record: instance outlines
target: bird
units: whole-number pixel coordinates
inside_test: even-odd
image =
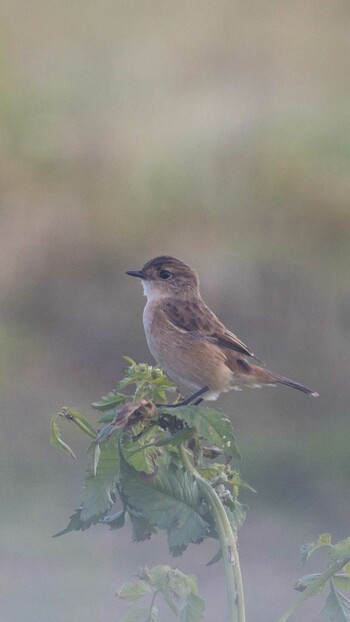
[[[264,385],[270,386],[285,385],[317,398],[317,392],[293,380],[268,370],[251,349],[223,324],[203,300],[200,293],[198,274],[191,266],[174,257],[165,255],[156,257],[146,263],[141,270],[130,270],[125,273],[141,280],[147,301],[143,314],[144,329],[149,349],[157,363],[184,394],[191,393],[182,401],[168,406],[176,407],[188,404],[196,405],[205,400],[216,400],[221,394],[231,390],[240,390],[244,387],[258,388]]]

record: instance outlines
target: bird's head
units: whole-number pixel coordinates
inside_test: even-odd
[[[144,292],[148,299],[162,297],[176,297],[187,298],[193,295],[198,295],[199,291],[199,281],[197,273],[188,265],[176,258],[169,256],[159,256],[147,262],[141,270],[129,271],[126,274],[140,278],[144,288]]]

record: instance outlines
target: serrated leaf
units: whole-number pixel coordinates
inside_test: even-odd
[[[186,575],[177,569],[173,569],[167,565],[159,565],[150,569],[147,567],[142,569],[139,576],[146,581],[158,591],[160,591],[165,595],[173,597],[179,600],[183,600],[191,593],[198,593],[197,580],[194,575]]]
[[[350,622],[350,602],[344,595],[337,591],[331,580],[331,588],[324,607],[321,613],[322,617],[329,622]]]
[[[154,446],[158,447],[171,446],[176,447],[193,438],[194,434],[193,430],[189,429],[181,429],[176,432],[170,436],[165,438],[162,438],[154,443]]]
[[[117,593],[117,596],[122,599],[134,602],[138,600],[140,597],[151,594],[152,590],[149,584],[141,580],[134,582],[130,582],[123,585]]]
[[[139,376],[140,377],[126,377],[121,380],[118,384],[118,388],[121,389],[123,389],[128,386],[132,384],[136,384],[138,380],[140,380],[143,378]]]
[[[183,554],[187,547],[187,545],[171,545],[173,546],[169,546],[169,550],[172,556],[175,557],[179,557]]]
[[[100,522],[107,525],[113,530],[121,528],[125,523],[125,511],[124,509],[112,515],[106,516],[104,518],[100,519]]]
[[[155,581],[154,574],[159,569],[163,569],[171,570],[170,566],[160,565],[153,568],[149,568],[148,566],[141,568],[140,569],[138,576],[143,580],[144,580],[149,583],[153,586],[156,587],[155,585]]]
[[[316,541],[311,543],[308,543],[302,546],[300,550],[301,555],[301,559],[303,563],[307,563],[306,562],[314,551],[324,546],[331,546],[331,536],[328,532],[320,535]]]
[[[62,440],[59,427],[54,416],[51,421],[50,436],[50,440],[51,444],[52,444],[71,457],[75,459],[76,456],[71,448]]]
[[[340,541],[333,546],[328,556],[332,559],[350,558],[350,537],[349,537],[345,539],[341,541]]]
[[[203,619],[204,605],[203,600],[199,597],[196,577],[192,575],[186,575],[177,569],[173,569],[166,565],[160,565],[151,569],[145,568],[141,571],[140,575],[143,580],[152,586],[157,592],[161,592],[165,600],[169,605],[173,611],[177,611],[177,619],[183,622],[199,622]]]
[[[148,398],[155,402],[166,402],[166,397],[165,392],[169,390],[174,390],[174,385],[164,374],[161,370],[144,364],[133,364],[124,370],[124,378],[118,383],[118,389],[122,390],[123,389],[131,384],[136,384],[136,389],[134,399]]]
[[[191,593],[196,594],[198,593],[197,578],[193,575],[186,575],[177,569],[170,569],[167,584],[167,588],[171,594],[173,594],[177,599],[182,600],[187,598]]]
[[[204,519],[206,508],[197,481],[184,469],[172,463],[168,466],[163,464],[151,482],[147,477],[140,475],[122,460],[123,480],[123,493],[127,499],[127,504],[139,510],[146,519],[154,526],[166,530],[170,551],[175,547],[186,547],[190,542],[199,543],[210,531],[209,523]]]
[[[87,474],[82,494],[82,501],[81,520],[85,521],[94,516],[99,516],[104,515],[111,507],[115,501],[116,487],[120,464],[120,459],[119,448],[116,439],[116,432],[114,435],[100,446],[100,454],[95,476],[92,469]]]
[[[191,428],[195,428],[198,434],[203,437],[206,441],[219,447],[223,453],[233,458],[239,459],[241,457],[237,447],[235,437],[234,437],[230,421],[222,411],[211,409],[206,407],[196,406],[183,406],[176,409],[175,416],[186,423]],[[164,409],[164,413],[174,415],[173,411],[169,409]]]
[[[147,540],[151,538],[151,535],[157,533],[157,529],[145,518],[140,516],[129,510],[129,515],[132,528],[132,542],[138,542]]]
[[[64,529],[57,533],[53,535],[53,538],[59,537],[68,533],[72,531],[83,531],[89,528],[93,524],[99,523],[99,517],[92,517],[90,520],[82,521],[80,516],[81,514],[81,506],[70,516],[69,524]]]
[[[128,397],[116,391],[111,391],[107,395],[103,396],[98,402],[91,403],[93,408],[100,411],[104,411],[113,409],[122,404],[124,404]]]
[[[66,528],[55,535],[60,536],[72,531],[83,530],[88,528],[93,524],[98,523],[115,502],[116,487],[119,470],[120,460],[119,449],[114,436],[101,446],[101,452],[95,476],[93,472],[93,463],[89,468],[86,476],[82,493],[82,504],[78,510],[72,515]],[[92,451],[94,448],[94,443],[92,443]]]
[[[184,604],[179,613],[178,618],[180,622],[201,622],[203,619],[204,611],[205,607],[203,599],[197,594],[191,593],[187,598]]]
[[[156,436],[152,431],[146,432],[136,440],[133,437],[125,439],[121,445],[123,456],[128,464],[138,471],[150,474],[153,474],[157,468],[157,456],[159,455],[159,451],[155,445],[160,435],[164,436],[164,432],[157,428],[158,432]]]

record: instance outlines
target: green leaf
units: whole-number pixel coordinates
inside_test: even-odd
[[[204,605],[203,600],[199,597],[196,577],[192,575],[186,575],[177,569],[173,569],[166,565],[160,565],[151,569],[145,568],[140,572],[140,577],[158,592],[161,592],[165,600],[174,613],[177,611],[177,619],[183,622],[199,622],[203,619]]]
[[[329,554],[329,557],[332,559],[350,558],[350,537],[347,538],[335,544]]]
[[[108,424],[101,429],[98,433],[96,439],[97,444],[103,444],[111,435],[115,427],[114,420],[112,423]]]
[[[171,391],[173,389],[177,390],[173,382],[169,379],[163,375],[163,376],[155,378],[152,378],[152,384],[156,386],[161,387],[167,390]]]
[[[104,416],[103,416],[99,419],[99,423],[112,423],[115,418],[116,414],[115,410],[109,410],[105,412]]]
[[[124,355],[123,358],[128,362],[130,366],[136,366],[137,364],[132,358],[126,355]]]
[[[122,389],[131,384],[136,384],[136,391],[134,397],[137,400],[144,398],[149,398],[156,402],[162,401],[165,402],[166,400],[165,392],[169,390],[175,390],[174,383],[167,378],[162,370],[157,367],[152,367],[146,364],[137,364],[133,362],[124,371],[124,377],[119,383],[117,388]]]
[[[233,530],[237,533],[238,529],[242,526],[246,517],[246,506],[235,500],[231,498],[226,500],[224,504],[225,510],[228,517]]]
[[[331,580],[331,588],[324,607],[321,613],[322,617],[326,620],[330,622],[350,622],[350,601],[342,594],[336,590]]]
[[[114,390],[110,392],[104,396],[97,402],[92,403],[92,407],[97,410],[102,411],[110,410],[115,408],[122,404],[124,404],[127,399],[126,396]]]
[[[71,531],[84,530],[88,528],[93,524],[98,523],[115,502],[116,488],[119,471],[120,459],[119,450],[116,441],[117,436],[121,433],[118,431],[107,441],[102,445],[95,476],[94,473],[94,460],[89,468],[85,478],[84,487],[82,493],[82,504],[74,514],[70,517],[70,521],[65,529],[56,534],[56,536],[61,536]],[[96,444],[92,442],[92,450]]]
[[[181,429],[176,432],[170,436],[162,438],[154,443],[154,446],[159,447],[169,446],[176,447],[193,438],[194,434],[193,430],[189,429]]]
[[[78,427],[92,438],[96,438],[96,431],[90,423],[77,409],[68,407],[63,407],[62,412],[63,416],[69,420],[73,421]]]
[[[123,585],[117,593],[117,596],[122,599],[127,600],[134,602],[138,600],[140,597],[151,594],[152,590],[149,584],[141,580],[138,581],[127,583]]]
[[[54,538],[59,537],[68,533],[72,531],[83,531],[89,528],[93,524],[99,523],[99,517],[95,516],[86,521],[82,521],[80,517],[81,513],[81,507],[79,507],[71,516],[68,524],[66,528],[57,533],[53,536]]]
[[[190,428],[195,428],[198,434],[204,438],[208,442],[217,446],[227,455],[233,458],[239,459],[241,457],[239,453],[233,433],[230,421],[222,411],[211,409],[206,407],[194,406],[185,406],[176,408],[175,417],[187,423]],[[173,410],[168,409],[164,409],[164,413],[174,415]]]
[[[332,578],[334,583],[339,589],[347,591],[350,591],[350,577],[346,574],[335,574]]]
[[[157,590],[168,596],[174,597],[179,600],[183,600],[191,593],[198,593],[197,580],[194,575],[186,575],[177,569],[173,569],[167,565],[159,565],[150,569],[147,567],[142,569],[139,576],[146,581]]]
[[[102,516],[108,511],[115,502],[116,485],[119,472],[120,460],[119,448],[116,441],[119,436],[119,433],[114,433],[112,437],[100,446],[100,454],[95,476],[93,472],[93,468],[91,468],[86,477],[82,495],[82,503],[81,518],[84,522],[94,516]]]
[[[186,600],[184,605],[181,609],[178,618],[179,622],[201,622],[203,619],[204,611],[205,607],[203,599],[199,595],[192,593],[190,593]]]
[[[137,515],[134,511],[129,510],[129,514],[130,520],[132,527],[132,538],[133,542],[138,542],[147,540],[151,538],[151,535],[157,533],[157,529],[145,518]]]
[[[50,436],[50,443],[57,447],[65,453],[75,459],[76,456],[71,448],[62,440],[59,427],[56,421],[56,417],[53,417],[51,421]]]
[[[164,436],[164,431],[157,427],[157,433],[150,431],[144,433],[136,440],[132,437],[126,437],[121,445],[123,456],[128,463],[135,469],[144,473],[153,474],[157,468],[157,458],[159,455],[160,450],[155,445],[160,436]]]
[[[121,528],[125,523],[125,511],[124,509],[112,515],[106,516],[102,519],[101,518],[100,522],[107,525],[113,530]]]
[[[197,482],[194,477],[181,467],[173,463],[161,465],[153,480],[139,474],[134,470],[123,460],[122,464],[123,480],[123,494],[127,499],[127,504],[140,511],[142,515],[154,526],[166,530],[169,548],[173,552],[178,553],[180,549],[186,548],[189,543],[198,543],[209,533],[210,529],[208,522],[204,519],[207,509],[205,505]]]
[[[328,532],[320,535],[316,541],[311,543],[308,543],[302,546],[300,550],[301,554],[301,559],[303,563],[307,563],[306,562],[314,551],[324,546],[331,546],[331,536]]]
[[[197,469],[201,476],[209,481],[214,480],[214,478],[218,477],[224,471],[225,467],[225,465],[218,463],[205,463],[204,466],[198,467]]]
[[[193,575],[186,575],[177,569],[170,569],[169,574],[168,572],[167,587],[168,591],[181,601],[187,598],[191,593],[196,594],[198,593],[197,578]]]
[[[234,470],[230,473],[232,474],[227,473],[228,477],[228,480],[234,491],[238,494],[238,491],[241,487],[241,489],[245,489],[256,494],[257,491],[241,478],[239,473],[235,470]]]

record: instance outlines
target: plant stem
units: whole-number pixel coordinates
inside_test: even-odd
[[[349,562],[349,559],[344,559],[344,558],[337,561],[331,566],[316,580],[297,597],[290,605],[286,611],[278,621],[279,622],[286,622],[298,607],[308,598],[314,595],[324,584],[327,581],[339,570],[345,566],[345,564]]]
[[[245,622],[245,607],[242,578],[236,540],[235,536],[223,505],[219,497],[208,481],[205,480],[197,471],[190,460],[187,452],[183,445],[179,445],[178,449],[182,462],[186,469],[191,472],[198,482],[211,508],[219,538],[225,567],[228,603],[229,610],[230,622]]]
[[[149,613],[147,620],[147,622],[150,622],[151,620],[152,610],[154,605],[155,599],[158,593],[158,591],[155,591],[153,594],[150,606]]]

